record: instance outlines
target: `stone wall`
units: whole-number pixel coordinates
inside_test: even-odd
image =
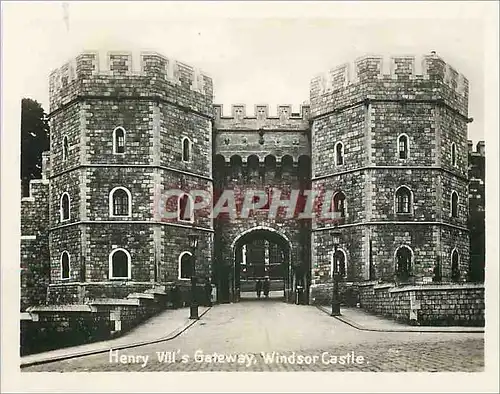
[[[372,282],[358,285],[360,307],[368,311],[404,322],[423,325],[466,326],[484,326],[485,316],[484,286],[477,284],[456,284],[446,283],[396,287],[390,284],[379,284]]]
[[[364,239],[364,229],[360,227],[347,227],[341,231],[340,243],[336,250],[344,252],[346,265],[346,281],[356,281],[363,280],[367,274],[365,265],[356,263],[365,260],[364,255],[365,244]],[[314,232],[312,238],[313,249],[312,266],[312,282],[311,287],[323,283],[329,283],[331,280],[331,270],[332,254],[334,249],[332,232],[328,230]]]
[[[21,320],[20,325],[20,355],[22,356],[70,346],[74,346],[101,340],[105,340],[110,338],[114,325],[106,311],[99,313],[93,313],[88,310],[83,312],[81,311],[70,312],[62,311],[43,312],[39,314],[38,321],[34,321],[31,317]]]
[[[48,290],[48,304],[53,305],[83,304],[97,299],[114,298],[114,299],[125,298],[130,294],[143,292],[148,289],[152,288],[155,284],[150,282],[118,281],[114,282],[109,281],[105,282],[78,282],[70,283],[50,284]]]
[[[21,198],[21,230],[20,253],[20,275],[21,291],[20,308],[23,312],[28,306],[46,304],[47,289],[50,279],[50,264],[48,223],[49,221],[49,182],[45,177],[44,171],[44,179],[30,181],[30,196]]]
[[[21,356],[28,354],[104,340],[123,334],[161,311],[170,308],[178,308],[189,304],[191,300],[191,288],[186,284],[180,284],[177,298],[172,294],[172,284],[166,285],[139,283],[114,284],[109,283],[81,283],[68,285],[52,285],[49,292],[50,305],[30,307],[22,314],[21,323]],[[197,287],[197,300],[200,305],[207,305],[207,298],[203,287],[201,283]],[[74,300],[74,294],[80,294],[80,299]]]
[[[25,319],[21,320],[21,355],[54,349],[108,339],[115,335],[120,335],[167,307],[167,296],[164,292],[159,294],[147,293],[132,293],[125,299],[100,299],[83,304],[37,307],[28,308],[29,315],[24,313]]]
[[[471,271],[470,280],[475,281],[484,281],[485,265],[485,145],[484,141],[479,141],[474,151],[472,141],[468,141],[469,149],[468,155],[469,161],[469,193],[468,197],[469,203],[469,218],[468,227],[470,231],[470,249]]]
[[[316,305],[331,306],[332,300],[333,283],[324,283],[310,286],[309,304]],[[358,287],[354,282],[340,282],[338,286],[338,293],[341,306],[346,307],[355,307],[359,301]]]

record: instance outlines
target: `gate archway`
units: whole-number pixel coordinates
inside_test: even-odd
[[[255,282],[258,279],[269,278],[271,282],[271,291],[282,290],[285,301],[288,294],[294,286],[294,275],[291,262],[292,252],[292,245],[290,241],[284,234],[270,227],[258,226],[247,230],[236,237],[231,244],[232,256],[232,272],[231,291],[233,295],[233,300],[238,300],[241,292],[254,292]]]

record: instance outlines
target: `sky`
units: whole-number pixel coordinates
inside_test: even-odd
[[[129,2],[123,3],[67,2],[66,21],[63,2],[4,4],[4,51],[11,54],[3,62],[10,62],[21,96],[36,99],[48,110],[48,74],[83,49],[141,49],[152,50],[200,68],[214,79],[214,102],[224,104],[224,113],[229,114],[231,103],[244,103],[251,115],[255,104],[269,103],[271,114],[275,113],[277,104],[291,104],[295,113],[309,95],[309,82],[317,74],[366,54],[399,55],[423,55],[434,51],[470,80],[469,116],[475,119],[469,127],[469,138],[475,141],[484,138],[484,74],[483,21],[472,13],[456,13],[456,7],[423,7],[390,7],[394,14],[389,14],[386,7],[377,7],[371,11],[361,4],[342,7],[343,3],[324,8],[326,4],[281,2],[268,7],[246,4],[213,3],[205,4],[195,3]]]

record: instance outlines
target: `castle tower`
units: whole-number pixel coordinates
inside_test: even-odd
[[[212,166],[210,161],[212,145],[212,80],[197,69],[155,53],[103,52],[84,52],[50,74],[50,122],[51,126],[49,220],[50,231],[51,283],[49,290],[49,302],[83,302],[85,298],[123,297],[132,291],[140,291],[154,284],[187,279],[181,272],[182,256],[190,253],[187,234],[194,231],[199,235],[197,266],[199,276],[209,276],[213,241],[212,221],[208,216],[190,215],[166,219],[165,212],[178,210],[179,199],[165,199],[164,193],[170,189],[212,191]]]
[[[330,204],[339,214],[339,219],[326,218],[314,220],[312,226],[312,288],[331,281],[333,254],[332,232],[336,223],[341,234],[341,242],[338,246],[337,261],[342,261],[344,281],[351,282],[369,280],[424,282],[431,281],[438,266],[444,280],[463,280],[467,273],[469,256],[467,221],[468,202],[467,182],[468,80],[434,53],[417,61],[411,55],[387,59],[377,56],[363,57],[351,65],[343,65],[311,80],[312,154],[312,187],[326,197],[322,204]]]

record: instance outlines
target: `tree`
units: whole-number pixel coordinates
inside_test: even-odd
[[[49,142],[50,131],[47,116],[41,104],[36,101],[29,98],[23,98],[21,105],[21,168],[22,196],[29,196],[29,181],[33,179],[41,179],[41,174],[42,152],[48,151],[50,147]]]

